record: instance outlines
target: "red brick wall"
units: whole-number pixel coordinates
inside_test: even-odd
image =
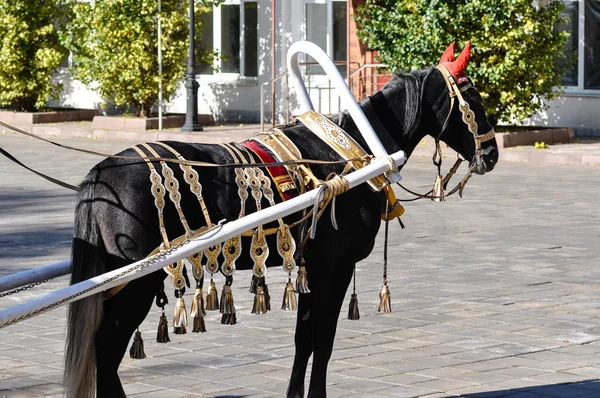
[[[356,34],[357,28],[354,20],[354,16],[357,7],[365,3],[365,0],[348,0],[348,9],[350,13],[349,36],[349,52],[348,56],[350,64],[350,74],[355,71],[363,65],[368,64],[375,63],[375,51],[371,50],[364,44],[360,41]],[[365,73],[352,77],[353,93],[357,99],[361,99],[375,91],[373,86],[372,77],[372,69],[366,69]]]

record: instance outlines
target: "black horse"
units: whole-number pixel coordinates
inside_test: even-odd
[[[381,221],[382,199],[366,183],[336,198],[337,230],[329,221],[328,208],[318,224],[315,239],[309,240],[303,248],[311,293],[300,294],[295,337],[296,352],[287,397],[304,397],[304,380],[309,357],[314,354],[308,397],[325,397],[327,367],[332,351],[339,312],[356,263],[371,254]],[[470,53],[469,44],[455,61],[453,44],[445,52],[439,64],[450,73],[446,76],[436,67],[394,76],[380,92],[362,102],[361,106],[389,154],[403,149],[408,157],[426,133],[443,141],[469,161],[478,175],[492,170],[498,158],[496,141],[492,138],[482,143],[478,152],[476,137],[493,131],[483,110],[480,96],[465,74]],[[76,208],[72,254],[72,284],[143,259],[161,244],[157,211],[151,191],[148,165],[142,160],[108,158],[94,167],[81,185]],[[117,371],[133,333],[147,315],[156,296],[161,291],[166,274],[159,271],[131,282],[109,299],[97,294],[71,304],[69,309],[65,377],[66,396],[81,398],[93,395],[95,381],[98,397],[125,397]],[[233,168],[195,168],[204,189],[203,196],[212,220],[236,220],[241,208]],[[306,127],[296,122],[281,129],[295,143],[304,159],[339,160],[338,156],[323,142],[313,137]],[[220,164],[233,162],[230,152],[220,145],[169,142],[186,159]],[[185,214],[190,227],[195,230],[206,224],[194,195],[182,189],[181,208],[190,210]],[[166,229],[172,237],[184,235],[184,230],[173,205],[164,208]],[[348,113],[342,113],[332,119],[365,148],[366,144]],[[342,173],[343,165],[311,165],[313,174],[324,181],[330,173]],[[252,269],[251,257],[245,254],[237,260],[237,269]],[[466,103],[474,113],[474,120],[466,119],[458,108]],[[174,157],[162,146],[150,144],[161,157]],[[119,155],[140,156],[132,148]],[[183,181],[182,172],[174,167],[176,179]],[[246,253],[250,240],[246,237],[242,245]],[[267,266],[275,265],[274,255],[270,255]],[[300,215],[292,215],[286,222],[297,220]],[[274,242],[270,237],[268,243],[274,253]],[[249,200],[247,212],[255,211]],[[155,166],[160,172],[160,164],[155,161]],[[461,98],[460,104],[451,97]]]

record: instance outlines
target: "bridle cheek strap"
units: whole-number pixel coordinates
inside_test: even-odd
[[[476,149],[473,161],[475,167],[483,162],[482,158],[483,152],[481,147],[481,143],[491,140],[495,137],[495,132],[493,128],[488,132],[478,136],[478,126],[476,121],[474,112],[470,108],[469,104],[463,98],[462,93],[474,86],[471,83],[459,88],[455,79],[444,66],[438,65],[437,67],[443,75],[449,91],[450,97],[450,104],[449,113],[443,125],[442,132],[444,131],[447,126],[454,104],[454,99],[457,98],[459,103],[459,109],[462,115],[462,120],[467,126],[469,130],[473,135]],[[473,166],[471,171],[475,170]]]

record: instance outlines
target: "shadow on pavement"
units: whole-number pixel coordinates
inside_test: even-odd
[[[508,397],[521,398],[562,397],[566,398],[577,397],[583,397],[587,398],[596,397],[600,397],[600,379],[591,379],[578,382],[535,386],[493,391],[459,395],[460,397],[477,398]],[[456,396],[454,395],[448,395],[448,398]]]

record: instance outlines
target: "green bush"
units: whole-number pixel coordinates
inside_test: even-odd
[[[63,43],[73,54],[74,66],[71,71],[73,76],[98,92],[104,100],[111,100],[117,105],[132,105],[137,115],[145,117],[158,98],[158,85],[161,78],[158,73],[157,12],[157,0],[104,0],[89,3],[76,1],[71,3],[72,16],[62,35]],[[174,95],[184,75],[187,57],[188,30],[187,1],[179,0],[161,0],[162,46],[162,77],[163,99],[167,101]],[[203,7],[196,7],[197,14]]]
[[[59,66],[65,50],[60,46],[55,26],[59,16],[59,7],[56,0],[0,0],[0,106],[15,108],[19,110],[32,111],[36,109],[43,108],[50,97],[56,98],[60,90],[60,85],[52,83],[52,74]]]
[[[521,120],[547,108],[541,98],[553,99],[561,92],[555,88],[561,85],[560,80],[573,60],[573,54],[565,54],[564,50],[568,34],[554,28],[562,19],[561,12],[564,7],[561,1],[552,1],[547,6],[535,8],[532,0],[468,0],[461,2],[449,0],[366,0],[366,4],[359,8],[356,20],[359,27],[359,36],[370,48],[377,49],[379,60],[396,68],[408,70],[437,64],[443,51],[452,41],[457,40],[459,50],[467,40],[471,40],[473,47],[468,73],[481,93],[490,120],[495,124],[499,121],[513,123]]]

